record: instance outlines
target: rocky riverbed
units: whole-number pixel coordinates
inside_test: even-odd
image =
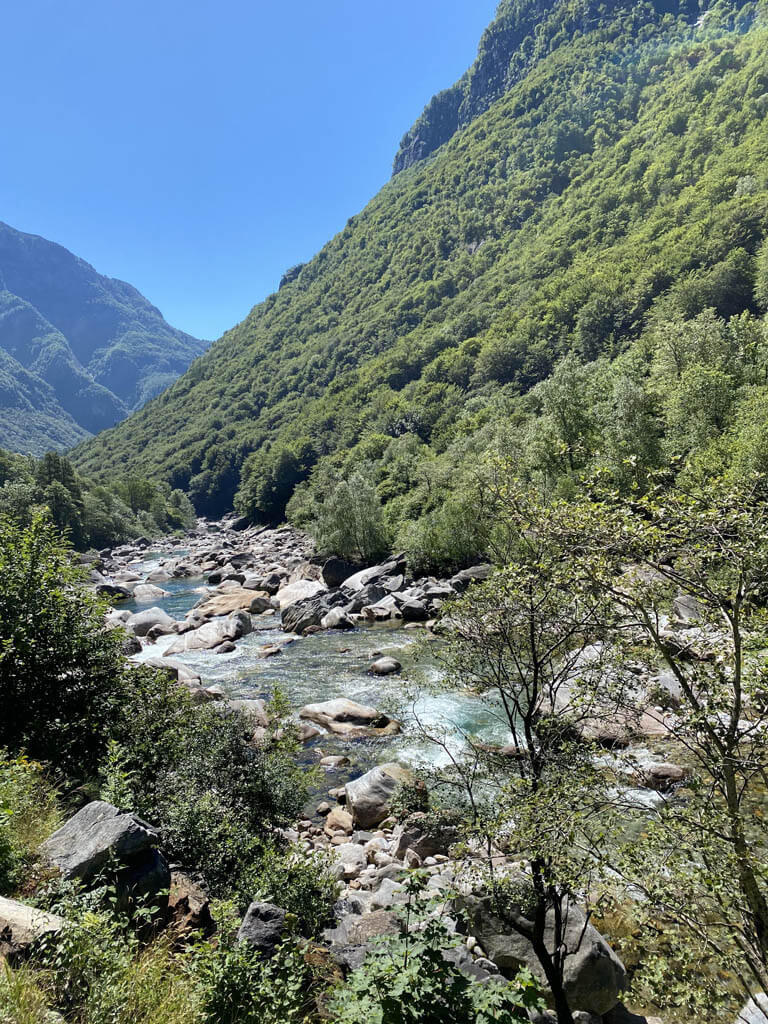
[[[285,834],[299,857],[325,851],[333,860],[339,885],[335,927],[325,935],[333,954],[349,967],[362,956],[369,939],[401,927],[393,912],[405,898],[403,880],[414,867],[426,871],[435,894],[455,886],[468,868],[452,859],[450,834],[431,835],[427,820],[417,814],[398,824],[390,815],[389,800],[410,769],[423,760],[435,764],[436,752],[423,735],[424,728],[439,728],[458,746],[468,734],[501,749],[512,739],[488,706],[471,694],[439,687],[440,615],[446,604],[492,570],[482,564],[448,579],[412,578],[403,556],[367,567],[315,556],[310,540],[294,528],[259,529],[233,518],[219,523],[200,522],[186,537],[159,543],[145,539],[102,554],[91,569],[92,585],[115,601],[105,625],[125,630],[125,651],[133,660],[168,670],[201,701],[226,700],[252,716],[255,743],[267,726],[265,703],[278,687],[292,705],[308,762],[319,764],[324,781],[301,821]],[[595,737],[606,746],[606,764],[611,765],[610,748],[632,744],[638,771],[626,784],[627,797],[649,807],[684,780],[685,772],[667,753],[670,703],[654,704],[636,721],[619,720]],[[615,1007],[624,978],[622,966],[596,931],[590,929],[587,955],[573,957],[574,989],[585,992],[580,1004],[583,1022],[632,1020]],[[498,934],[481,899],[474,898],[472,933],[465,936],[461,963],[479,979],[488,980],[506,962],[535,963],[516,938]],[[670,680],[642,666],[637,675],[650,694],[669,690]],[[682,606],[670,628],[696,630],[695,608]],[[255,910],[249,927],[258,929],[261,911]]]

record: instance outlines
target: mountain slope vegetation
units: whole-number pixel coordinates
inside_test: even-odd
[[[76,465],[93,477],[136,466],[188,492],[199,511],[216,515],[235,504],[258,521],[311,521],[341,481],[357,476],[373,487],[391,536],[402,541],[459,533],[475,508],[470,484],[480,459],[499,445],[515,452],[524,471],[563,493],[585,472],[603,468],[622,486],[636,486],[651,469],[696,459],[720,470],[732,464],[738,431],[760,434],[765,336],[762,314],[768,306],[768,131],[768,39],[764,13],[754,4],[720,3],[706,12],[645,3],[602,5],[585,18],[586,31],[566,31],[574,6],[556,1],[530,9],[530,21],[549,25],[536,60],[529,59],[527,35],[516,51],[520,72],[498,99],[492,82],[488,105],[431,156],[398,174],[297,276],[224,336],[171,387],[130,419],[74,450]],[[465,491],[469,495],[454,524],[440,522]]]
[[[157,309],[129,284],[101,276],[88,264],[60,246],[37,236],[24,234],[0,222],[0,339],[2,395],[0,402],[0,443],[19,451],[39,453],[49,448],[64,448],[118,422],[177,377],[204,348],[204,343],[169,326]]]

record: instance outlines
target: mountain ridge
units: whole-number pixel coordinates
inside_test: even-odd
[[[0,347],[13,362],[4,361],[5,400],[0,417],[0,444],[38,454],[50,446],[59,448],[115,424],[176,378],[207,345],[167,324],[159,310],[129,283],[99,274],[93,266],[58,243],[20,231],[0,221]],[[28,436],[23,435],[24,410],[40,414],[30,418]],[[12,393],[11,377],[17,378],[17,393]],[[12,419],[15,425],[12,432],[2,427]],[[23,380],[12,364],[26,371]],[[30,390],[30,375],[38,381]]]
[[[139,451],[147,471],[189,492],[199,512],[214,515],[236,505],[257,521],[281,521],[289,501],[310,491],[318,496],[357,465],[375,467],[375,473],[406,444],[440,466],[488,443],[490,428],[507,420],[523,422],[534,402],[525,397],[551,374],[559,359],[573,350],[585,361],[615,357],[639,339],[650,316],[682,287],[720,296],[721,282],[732,282],[732,299],[710,302],[722,316],[753,310],[749,269],[768,229],[765,124],[768,81],[764,26],[753,3],[718,3],[702,26],[694,24],[688,10],[675,19],[663,3],[620,6],[592,31],[565,40],[528,70],[522,79],[433,154],[397,175],[297,275],[228,332],[169,390],[117,428],[77,448],[73,456],[83,471],[96,475],[113,465],[131,465]],[[408,498],[413,479],[398,491],[379,483],[380,498],[402,518],[428,513],[440,490]]]

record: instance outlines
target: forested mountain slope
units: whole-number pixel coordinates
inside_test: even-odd
[[[204,348],[206,344],[169,326],[157,309],[129,284],[99,275],[91,266],[59,245],[0,224],[0,444],[26,453],[66,447],[120,420],[176,378]]]
[[[75,450],[79,468],[95,476],[137,466],[189,491],[199,511],[216,514],[236,503],[258,520],[279,521],[294,490],[290,513],[298,523],[325,499],[340,478],[362,473],[386,505],[391,530],[438,515],[447,498],[455,498],[482,454],[501,439],[540,477],[561,488],[587,467],[606,464],[618,479],[702,450],[712,435],[723,438],[761,373],[761,274],[768,280],[768,37],[762,12],[754,4],[718,4],[703,15],[687,9],[675,18],[664,3],[603,6],[590,17],[586,31],[566,31],[573,6],[557,0],[533,9],[529,22],[563,26],[531,61],[526,34],[519,46],[517,80],[431,157],[398,174],[296,277],[226,334],[175,384],[130,419]],[[674,433],[699,415],[692,396],[723,414],[691,442]],[[704,337],[687,364],[664,360],[662,338]],[[704,368],[696,380],[683,379],[688,369]]]

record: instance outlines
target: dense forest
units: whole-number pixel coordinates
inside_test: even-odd
[[[475,502],[473,484],[478,456],[496,448],[517,452],[521,471],[550,490],[566,494],[586,470],[604,469],[620,487],[632,487],[658,467],[740,474],[762,456],[765,321],[768,290],[766,177],[768,90],[765,20],[754,4],[718,4],[704,14],[638,4],[604,7],[571,32],[566,15],[547,19],[541,32],[521,40],[509,89],[429,158],[400,173],[295,277],[213,346],[180,380],[131,419],[76,449],[73,462],[94,479],[135,467],[188,493],[199,513],[218,514],[235,505],[258,522],[315,521],[337,486],[363,481],[380,507],[384,536],[429,561],[465,561],[483,541],[467,537],[462,551],[447,551],[445,541]]]
[[[54,525],[79,551],[109,547],[143,535],[153,539],[159,534],[191,528],[195,521],[194,509],[184,493],[136,475],[127,475],[111,481],[108,485],[94,483],[80,476],[66,457],[50,451],[39,459],[20,455],[0,449],[0,506],[4,514],[19,522],[30,523],[37,512],[46,509]]]

